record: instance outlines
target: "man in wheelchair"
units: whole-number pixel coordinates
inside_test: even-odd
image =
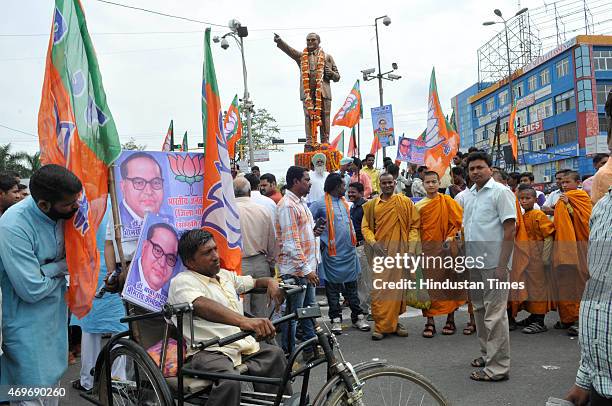
[[[269,298],[279,304],[283,301],[283,294],[276,281],[270,277],[254,279],[250,276],[241,276],[221,268],[215,241],[209,232],[199,229],[194,229],[183,234],[178,244],[178,252],[186,268],[173,279],[170,286],[168,300],[169,304],[192,303],[193,307],[194,342],[200,342],[219,337],[225,337],[243,331],[255,331],[257,339],[250,336],[223,347],[212,346],[197,352],[188,347],[187,355],[191,357],[191,367],[202,371],[229,374],[239,374],[235,367],[243,363],[248,369],[248,375],[266,377],[281,377],[286,366],[286,361],[282,348],[258,341],[273,338],[276,333],[274,326],[268,318],[246,318],[238,295],[254,288],[266,288]],[[241,385],[239,381],[229,380],[220,380],[213,385],[206,405],[240,405]],[[272,385],[254,384],[254,389],[259,392],[277,393],[278,387]],[[190,345],[190,327],[187,323],[183,329],[183,336]],[[291,394],[289,383],[285,394]]]

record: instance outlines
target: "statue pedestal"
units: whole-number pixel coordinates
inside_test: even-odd
[[[323,153],[326,157],[326,167],[327,171],[331,173],[339,170],[340,162],[342,158],[342,153],[334,149],[330,148],[329,144],[319,144],[315,146],[316,150],[295,154],[294,158],[295,160],[295,165],[309,169],[311,168],[312,158],[315,154],[319,153]]]

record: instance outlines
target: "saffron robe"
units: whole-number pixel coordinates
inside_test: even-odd
[[[432,266],[423,268],[424,278],[440,282],[445,280],[458,281],[465,279],[462,274],[454,269],[447,269],[436,267],[434,262],[445,263],[445,257],[456,256],[458,250],[455,237],[461,231],[463,210],[450,196],[438,193],[433,199],[426,197],[415,204],[419,213],[421,224],[421,230],[422,252]],[[425,317],[450,314],[467,301],[467,292],[454,290],[435,290],[431,289],[428,291],[431,301],[430,309],[422,310]],[[443,245],[448,238],[453,238],[448,249],[444,249]],[[441,261],[434,261],[435,257]]]
[[[364,213],[362,224],[362,233],[366,242],[366,253],[371,266],[374,266],[375,256],[384,256],[384,254],[376,251],[373,245],[377,243],[386,250],[386,256],[391,257],[402,256],[406,253],[415,254],[417,250],[417,245],[420,240],[420,217],[412,201],[407,196],[395,194],[385,202],[379,196],[363,205]],[[396,331],[399,317],[406,310],[406,289],[386,289],[373,287],[371,294],[372,313],[375,323],[375,331],[379,333],[392,333]],[[409,270],[394,266],[389,268],[385,267],[383,271],[374,275],[374,280],[379,279],[383,282],[399,282],[410,277]]]

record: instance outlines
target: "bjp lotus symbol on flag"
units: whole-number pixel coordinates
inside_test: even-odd
[[[351,128],[355,126],[359,121],[363,114],[359,84],[359,80],[357,80],[351,91],[345,100],[344,104],[336,114],[331,125],[339,125]]]

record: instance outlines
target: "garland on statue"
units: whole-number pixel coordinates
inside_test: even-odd
[[[301,65],[302,84],[305,97],[305,106],[310,119],[311,129],[311,145],[316,145],[317,141],[316,137],[317,129],[321,121],[322,93],[321,89],[322,85],[325,61],[325,55],[322,49],[319,48],[316,65],[316,74],[315,79],[316,83],[315,92],[315,100],[312,99],[310,88],[310,80],[308,50],[304,49],[302,53],[300,67]]]

